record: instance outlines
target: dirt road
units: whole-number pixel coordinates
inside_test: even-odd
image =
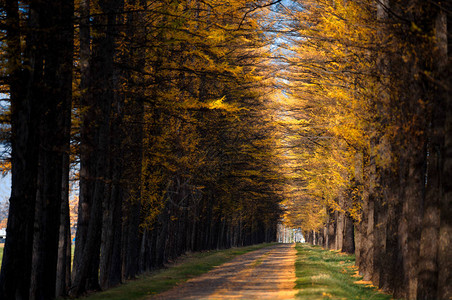
[[[163,299],[294,299],[296,292],[293,288],[295,284],[295,270],[294,266],[296,250],[292,244],[281,244],[255,251],[242,255],[227,263],[215,268],[215,269],[199,277],[190,280],[164,293],[154,296],[148,300]]]

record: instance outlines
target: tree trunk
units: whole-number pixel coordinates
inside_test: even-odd
[[[336,224],[336,250],[342,250],[344,241],[344,213],[341,211],[337,211],[336,214],[337,223]],[[341,201],[342,203],[340,203],[341,207],[343,207],[343,201],[342,199]]]
[[[100,1],[99,4],[104,15],[100,21],[103,37],[93,41],[93,53],[98,55],[95,63],[103,73],[103,77],[97,84],[100,93],[98,98],[101,121],[99,125],[99,149],[97,169],[97,178],[104,178],[104,180],[96,180],[96,187],[100,187],[95,192],[94,198],[102,202],[103,212],[100,257],[100,286],[104,290],[121,282],[121,251],[122,213],[122,202],[123,192],[121,184],[123,164],[123,143],[124,135],[121,130],[124,113],[124,97],[119,94],[120,78],[119,71],[115,68],[117,27],[121,22],[122,0]]]
[[[407,181],[405,187],[405,192],[402,213],[402,220],[400,230],[402,247],[403,263],[404,276],[405,298],[412,299],[416,298],[417,282],[417,265],[419,246],[421,222],[421,209],[422,191],[424,183],[423,168],[423,151],[411,148],[411,150],[406,152],[411,156],[408,162],[408,166]]]
[[[450,91],[447,97],[447,112],[445,128],[446,135],[445,138],[445,150],[442,176],[445,180],[443,182],[443,196],[440,203],[440,223],[438,255],[438,291],[437,295],[439,299],[450,299],[452,296],[452,250],[452,194],[452,181],[449,179],[452,178],[452,97]],[[449,62],[449,72],[448,76],[449,82],[449,87],[452,86],[451,73],[450,75],[451,65]]]
[[[441,183],[441,164],[440,159],[442,146],[437,143],[441,140],[437,140],[443,137],[433,133],[429,149],[427,178],[428,182],[426,189],[426,198],[424,202],[423,212],[422,229],[420,243],[418,270],[418,274],[417,299],[437,299],[437,285],[438,279],[437,258],[439,237],[440,215],[439,206]]]
[[[71,284],[70,280],[71,264],[71,242],[70,219],[70,210],[68,201],[69,197],[69,153],[70,149],[67,149],[63,159],[62,186],[62,195],[60,219],[59,238],[58,261],[57,268],[56,291],[55,297],[66,296]]]
[[[356,266],[361,270],[360,268],[363,262],[363,230],[364,226],[363,225],[363,221],[359,222],[360,223],[355,224],[355,266]]]
[[[438,255],[438,291],[437,295],[439,299],[452,299],[452,230],[452,165],[452,95],[451,91],[452,83],[452,61],[451,57],[452,49],[452,40],[451,36],[452,26],[452,17],[450,13],[452,6],[450,2],[443,3],[446,9],[440,13],[445,14],[447,11],[446,19],[447,21],[446,32],[439,31],[439,34],[446,34],[439,38],[441,43],[446,43],[447,47],[444,45],[439,46],[442,49],[447,48],[447,58],[444,62],[444,68],[440,74],[443,76],[439,77],[445,79],[441,81],[446,88],[441,90],[444,94],[445,106],[445,121],[444,152],[442,170],[442,180],[443,195],[440,201],[440,225]]]
[[[342,248],[341,250],[346,253],[353,254],[355,253],[355,241],[354,234],[355,236],[354,229],[354,224],[353,220],[350,215],[347,212],[344,216],[344,235]]]
[[[331,211],[329,211],[329,217],[327,227],[327,231],[328,239],[327,248],[330,249],[336,249],[336,225],[337,223],[336,216],[335,212]]]
[[[373,268],[372,281],[376,286],[380,286],[381,283],[380,278],[381,274],[387,266],[384,262],[385,257],[386,243],[386,234],[387,208],[387,204],[382,202],[384,202],[383,198],[379,195],[377,199],[374,202],[374,232],[373,255]]]
[[[374,201],[374,195],[370,195],[367,200],[367,221],[365,229],[364,227],[365,242],[363,245],[363,254],[362,256],[363,268],[360,267],[360,269],[363,273],[364,280],[371,280],[373,272],[374,264],[374,258],[373,254],[374,246]]]
[[[10,33],[14,32],[17,36],[6,41],[11,45],[10,59],[14,59],[11,63],[12,84],[10,90],[12,110],[12,145],[13,181],[10,211],[12,224],[8,229],[12,242],[11,246],[5,245],[5,271],[11,266],[8,262],[10,254],[23,261],[16,266],[14,272],[23,278],[7,287],[3,286],[5,295],[12,298],[12,291],[21,285],[14,298],[49,299],[55,297],[55,291],[59,229],[59,213],[61,208],[63,157],[69,141],[65,128],[68,108],[71,104],[73,8],[72,3],[44,3],[32,0],[29,4],[29,13],[26,32],[24,58],[20,59],[20,47],[17,43],[20,36],[19,25],[13,20],[18,16],[17,3],[7,2],[6,7]],[[25,240],[20,249],[13,254],[9,252],[14,249],[15,235],[18,231],[22,233],[21,238]],[[33,252],[30,269],[20,270],[23,265],[30,264],[31,239],[33,239]],[[14,214],[21,214],[26,217],[17,228]],[[26,72],[19,70],[21,61],[29,65]],[[16,211],[17,206],[24,204],[27,199],[27,208]],[[19,192],[14,190],[24,182],[27,186]],[[17,88],[24,89],[23,94],[17,92]],[[29,231],[34,221],[34,231]],[[63,128],[56,132],[55,128]],[[29,281],[22,284],[22,280]]]
[[[94,181],[95,175],[93,165],[95,160],[94,145],[94,133],[95,111],[92,105],[92,96],[90,92],[91,81],[90,70],[90,60],[91,52],[90,48],[91,40],[91,34],[89,17],[90,15],[90,0],[82,0],[79,7],[80,21],[79,40],[80,38],[80,71],[81,75],[80,82],[80,87],[81,93],[80,97],[79,110],[82,112],[81,116],[82,122],[81,126],[80,159],[80,179],[79,202],[77,226],[73,264],[72,281],[74,288],[76,283],[80,285],[80,273],[86,260],[84,253],[93,206],[92,196],[94,188]],[[75,293],[75,288],[71,291]]]
[[[141,196],[142,173],[143,147],[144,101],[145,103],[144,91],[142,87],[144,83],[139,76],[130,76],[129,82],[129,86],[133,90],[135,95],[125,103],[125,130],[128,134],[125,138],[125,160],[124,177],[128,181],[125,193],[123,244],[124,278],[127,279],[135,278],[139,271],[140,229]],[[146,66],[145,57],[145,49],[138,47],[146,42],[146,34],[145,27],[143,23],[145,17],[139,12],[130,14],[128,19],[129,35],[133,36],[134,45],[137,50],[130,52],[130,59],[135,69],[141,70]],[[145,9],[146,5],[144,0],[139,0],[140,9]],[[138,25],[144,28],[140,31],[135,30]],[[139,1],[133,1],[129,4],[134,5]]]
[[[12,179],[11,194],[7,228],[7,237],[4,249],[0,281],[0,293],[6,299],[28,299],[32,265],[32,249],[35,206],[38,150],[39,150],[37,125],[39,120],[35,91],[39,78],[31,75],[32,66],[28,65],[21,66],[23,60],[25,65],[32,61],[36,61],[35,69],[40,67],[40,49],[35,43],[35,32],[31,28],[35,25],[33,19],[29,19],[27,25],[29,31],[27,37],[27,43],[25,51],[26,60],[22,58],[21,43],[21,33],[19,23],[19,9],[17,1],[5,0],[5,7],[7,32],[6,36],[9,80],[8,79],[11,105],[11,145]]]
[[[402,279],[403,275],[401,275],[402,265],[401,251],[398,232],[398,228],[400,220],[401,211],[402,197],[400,194],[400,183],[398,182],[396,174],[392,172],[388,172],[383,179],[383,189],[387,190],[384,197],[384,200],[387,204],[386,228],[385,245],[385,250],[383,254],[382,264],[385,267],[381,269],[380,278],[380,287],[384,290],[390,292],[402,287]]]
[[[68,154],[70,139],[70,129],[72,94],[73,31],[73,3],[68,2],[48,3],[42,9],[43,15],[41,16],[44,28],[45,60],[43,94],[44,98],[40,102],[41,112],[39,165],[38,170],[38,181],[37,204],[35,220],[35,228],[41,228],[40,232],[35,232],[35,247],[40,250],[34,252],[33,262],[36,273],[32,273],[31,299],[50,299],[56,295],[56,286],[60,221],[58,217],[63,206],[68,208],[68,193],[63,188],[63,177],[69,176],[62,171],[68,172]],[[67,236],[63,234],[63,244]],[[62,130],[54,130],[58,127]]]

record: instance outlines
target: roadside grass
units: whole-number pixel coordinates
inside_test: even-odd
[[[117,300],[129,300],[142,299],[166,291],[179,284],[186,281],[191,278],[199,276],[224,263],[232,259],[237,256],[256,250],[273,245],[275,243],[268,243],[245,247],[208,251],[203,252],[191,253],[182,257],[175,263],[167,268],[155,271],[141,276],[135,280],[131,280],[114,288],[101,292],[92,294],[87,297],[79,298],[85,300],[98,300],[102,299]]]
[[[352,255],[347,255],[338,251],[325,250],[319,246],[313,246],[305,244],[296,244],[297,256],[295,265],[296,273],[296,289],[298,289],[297,298],[310,299],[366,299],[381,300],[392,299],[391,296],[382,293],[372,286],[370,282],[366,282],[362,281],[362,277],[358,275],[357,269],[354,265],[356,258]]]
[[[4,243],[0,243],[0,268],[1,268],[3,256],[4,247]]]

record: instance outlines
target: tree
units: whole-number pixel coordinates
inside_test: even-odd
[[[32,1],[23,8],[19,8],[20,3],[16,1],[5,1],[4,8],[6,15],[6,24],[9,82],[8,80],[12,115],[11,119],[12,129],[12,190],[8,225],[7,230],[8,234],[0,278],[1,293],[8,299],[19,298],[47,299],[55,297],[55,292],[59,232],[60,224],[59,219],[54,217],[60,215],[61,206],[69,200],[63,196],[63,178],[64,161],[69,145],[69,132],[71,100],[72,70],[72,34],[73,30],[71,1],[51,4]],[[24,26],[21,25],[20,17],[25,17]],[[20,49],[24,40],[24,51]],[[18,274],[19,278],[8,274]],[[59,127],[62,131],[54,131]]]

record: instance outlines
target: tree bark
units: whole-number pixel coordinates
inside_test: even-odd
[[[446,9],[440,13],[446,14],[446,32],[439,30],[440,34],[445,34],[439,40],[441,49],[446,49],[446,60],[442,60],[444,63],[444,68],[441,72],[442,84],[448,88],[442,89],[445,102],[445,121],[444,152],[442,170],[442,180],[443,195],[440,201],[440,225],[438,255],[438,290],[437,295],[439,299],[448,299],[452,298],[452,239],[452,168],[452,94],[451,90],[452,82],[452,61],[451,57],[452,49],[452,40],[451,36],[452,26],[452,17],[450,12],[452,11],[452,4],[450,2],[442,3]]]
[[[336,241],[337,241],[336,237],[337,221],[336,217],[336,213],[332,211],[329,211],[329,217],[327,227],[327,231],[328,239],[327,248],[330,249],[336,249]]]
[[[82,208],[86,207],[87,211],[83,212],[82,219],[86,236],[79,249],[79,258],[73,282],[75,295],[79,295],[89,289],[99,289],[99,274],[100,252],[102,233],[102,209],[104,201],[109,201],[110,193],[107,185],[110,181],[109,167],[110,141],[110,126],[113,91],[114,61],[115,43],[113,34],[116,30],[114,20],[117,11],[112,11],[106,2],[99,3],[103,13],[95,16],[93,20],[93,25],[96,30],[93,36],[91,58],[89,64],[89,75],[87,79],[88,91],[86,115],[84,117],[84,127],[81,131],[86,133],[85,145],[82,149],[82,159],[81,166],[84,176],[91,175],[86,181],[82,182],[80,188],[86,198],[82,203]],[[82,183],[85,185],[82,189]]]
[[[402,279],[403,275],[400,274],[402,269],[402,262],[400,245],[398,232],[398,228],[400,220],[402,197],[400,194],[400,185],[394,172],[387,172],[384,177],[382,183],[383,187],[387,192],[385,193],[383,198],[386,203],[387,207],[386,223],[385,250],[383,254],[382,264],[385,267],[380,270],[380,287],[384,290],[390,292],[402,287]]]
[[[335,212],[336,226],[336,241],[335,250],[342,250],[343,246],[344,238],[344,215],[343,211],[337,211]],[[342,194],[339,199],[339,205],[343,210],[344,206],[344,200]]]
[[[354,222],[350,214],[346,213],[344,216],[344,236],[342,248],[341,250],[346,253],[353,254],[355,254],[355,235]]]
[[[24,57],[22,57],[21,44],[21,38],[22,34],[19,23],[19,9],[17,1],[5,0],[5,4],[7,35],[6,35],[9,81],[8,79],[11,105],[11,145],[12,179],[11,194],[7,228],[7,237],[4,249],[0,281],[0,293],[6,299],[28,299],[32,265],[32,252],[36,189],[38,149],[38,123],[37,104],[35,91],[40,77],[31,75],[31,70],[35,68],[39,75],[40,59],[40,48],[35,44],[36,40],[34,28],[35,20],[30,17],[27,23],[27,42]]]
[[[142,193],[141,195],[143,156],[143,148],[144,104],[145,100],[143,86],[145,80],[140,80],[140,76],[129,76],[136,79],[129,79],[129,86],[134,91],[134,95],[125,104],[125,130],[128,134],[125,138],[125,160],[124,177],[127,181],[125,195],[123,237],[124,244],[123,249],[124,278],[127,279],[135,278],[139,271],[139,257],[141,229],[139,227],[141,219],[141,205]],[[145,67],[145,49],[139,46],[146,42],[145,26],[143,25],[144,17],[142,13],[129,13],[128,23],[129,29],[129,35],[132,36],[132,42],[136,50],[130,52],[130,63],[134,65],[134,69],[141,70]],[[145,2],[140,0],[139,5],[141,9],[145,9]],[[138,1],[132,1],[130,5],[136,5]],[[137,27],[143,27],[140,31],[136,30]]]
[[[98,55],[96,64],[103,72],[103,77],[97,85],[100,93],[98,98],[102,121],[99,124],[99,152],[97,168],[97,176],[105,180],[97,180],[96,185],[99,189],[94,196],[98,201],[102,201],[103,212],[100,257],[100,270],[99,275],[101,289],[106,289],[121,282],[121,254],[122,208],[123,189],[121,185],[123,164],[123,145],[124,133],[120,132],[124,115],[124,98],[120,93],[119,87],[122,80],[120,72],[115,66],[115,59],[118,59],[116,49],[118,31],[117,27],[121,24],[121,14],[123,6],[123,0],[99,1],[100,8],[105,16],[102,18],[100,30],[104,36],[98,40],[94,39],[94,48]]]
[[[384,262],[385,257],[386,243],[386,237],[387,207],[387,203],[384,203],[384,199],[379,195],[377,199],[375,199],[374,204],[374,227],[373,260],[373,268],[372,281],[376,286],[380,286],[381,282],[381,274],[387,266]]]
[[[68,171],[67,167],[63,166],[65,156],[67,156],[70,142],[70,115],[72,99],[72,72],[73,50],[73,5],[70,1],[54,3],[43,3],[38,1],[36,5],[41,7],[35,9],[41,13],[39,17],[42,23],[44,60],[42,98],[40,102],[41,116],[39,128],[40,146],[38,172],[38,185],[36,205],[33,265],[30,292],[30,299],[50,299],[55,296],[58,255],[58,247],[60,223],[59,217],[62,205],[68,205],[68,193],[63,200],[63,170]],[[54,130],[58,127],[62,130]]]
[[[80,146],[80,178],[79,203],[76,235],[74,255],[72,277],[72,281],[73,287],[82,284],[77,282],[81,280],[80,278],[85,258],[84,251],[88,234],[89,224],[93,207],[92,195],[94,188],[94,181],[95,175],[93,167],[93,161],[95,161],[94,148],[94,130],[95,114],[90,91],[91,82],[90,69],[90,61],[91,51],[90,47],[91,41],[91,34],[89,17],[90,15],[90,0],[82,0],[79,5],[80,23],[79,37],[80,43],[80,87],[81,93],[80,97],[79,110],[82,112],[81,117],[81,126],[80,133],[81,137]],[[75,289],[71,289],[71,294],[75,293]]]
[[[67,296],[71,283],[71,246],[72,244],[71,239],[70,216],[70,211],[68,199],[69,199],[69,172],[70,165],[69,148],[67,148],[63,159],[62,186],[62,194],[60,220],[59,241],[56,287],[56,297]],[[68,128],[70,129],[70,124]]]
[[[442,177],[445,179],[443,183],[443,196],[440,203],[440,223],[438,255],[438,290],[437,295],[439,299],[450,299],[452,296],[452,287],[450,283],[452,280],[452,228],[452,181],[449,179],[452,178],[452,99],[450,91],[447,97],[447,112],[445,128],[446,135],[445,138],[445,150]],[[449,61],[449,73],[447,78],[449,79],[449,88],[452,84],[450,71],[452,66]]]
[[[373,272],[374,266],[374,255],[373,257],[374,243],[374,195],[370,195],[367,200],[367,219],[366,226],[364,229],[365,233],[364,234],[365,237],[363,245],[363,254],[361,259],[363,264],[363,268],[362,269],[364,280],[371,280]]]
[[[422,170],[423,166],[423,152],[418,149],[411,147],[410,151],[407,151],[411,157],[407,160],[408,164],[407,180],[406,180],[404,200],[402,211],[402,219],[401,226],[399,227],[401,238],[403,261],[405,295],[405,298],[412,299],[416,298],[417,282],[417,265],[419,246],[421,222],[421,205],[423,184],[424,178]]]

